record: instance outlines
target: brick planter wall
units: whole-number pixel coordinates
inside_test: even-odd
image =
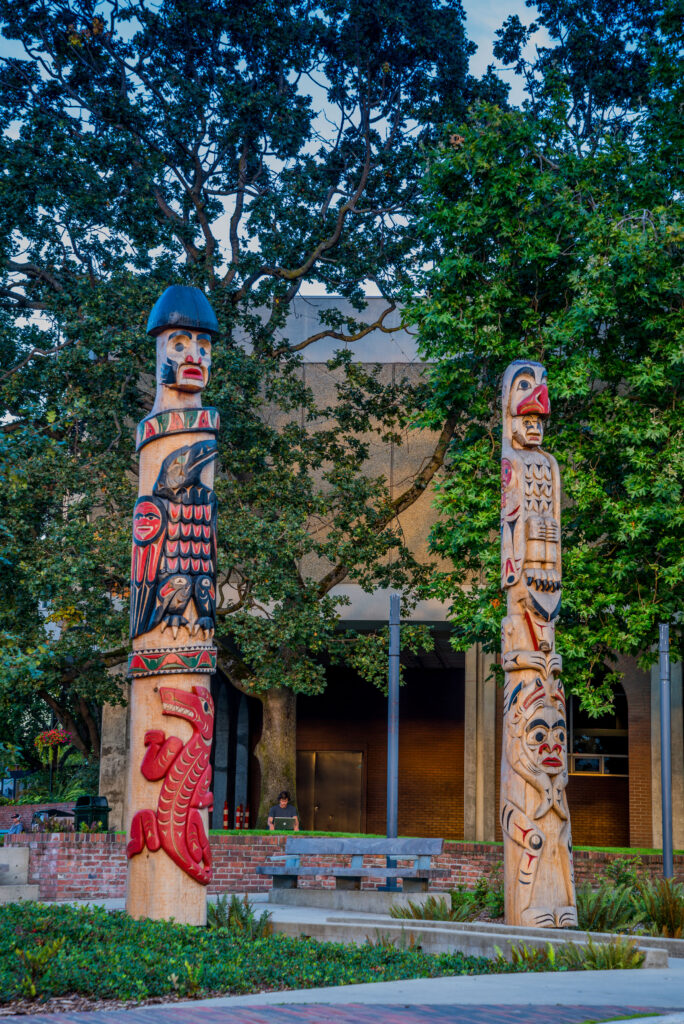
[[[0,829],[8,829],[12,823],[11,819],[13,814],[18,813],[26,831],[30,829],[33,813],[38,810],[51,809],[57,809],[67,811],[73,811],[75,804],[74,800],[69,802],[41,802],[29,804],[6,804],[0,805]]]
[[[40,899],[47,900],[123,898],[125,892],[126,870],[125,836],[120,834],[27,833],[5,837],[6,845],[28,847],[30,851],[29,882],[39,885]],[[209,893],[264,892],[271,888],[271,880],[256,873],[256,866],[264,863],[273,855],[284,851],[286,835],[265,836],[247,834],[243,835],[210,835],[214,873]],[[446,876],[435,880],[431,888],[438,891],[447,891],[460,885],[471,888],[481,876],[496,873],[502,863],[503,851],[501,845],[446,842],[443,854],[434,860],[434,866],[447,872]],[[575,872],[577,883],[596,881],[610,862],[628,855],[589,851],[575,851]],[[642,856],[643,869],[654,878],[662,874],[662,858],[658,855]],[[378,877],[363,884],[372,889],[383,882],[382,871],[385,859],[376,857],[366,860],[367,865],[378,864]],[[306,888],[332,887],[333,879],[306,879]],[[674,857],[675,877],[684,882],[684,855]],[[343,858],[322,858],[321,863],[343,863]]]

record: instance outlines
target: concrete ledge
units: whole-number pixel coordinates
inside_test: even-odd
[[[273,921],[274,930],[292,936],[305,936],[327,941],[362,944],[368,940],[372,942],[393,942],[400,948],[418,944],[427,953],[460,952],[466,955],[495,957],[497,948],[510,960],[512,947],[523,943],[530,949],[545,949],[549,943],[556,948],[569,942],[581,946],[586,945],[587,937],[578,931],[571,934],[560,930],[538,930],[546,933],[542,936],[523,935],[515,929],[503,934],[501,930],[472,930],[460,923],[439,922],[403,921],[388,917],[371,919],[358,917],[314,922],[290,921]],[[638,948],[647,956],[643,967],[660,968],[669,966],[667,950],[662,947],[642,947],[640,936],[637,940]]]
[[[3,847],[0,851],[0,886],[24,884],[28,881],[29,861],[29,849],[22,848]]]
[[[312,907],[326,909],[351,911],[361,914],[373,914],[388,915],[391,906],[406,906],[410,903],[421,905],[426,902],[431,894],[425,893],[382,892],[375,890],[311,889],[277,889],[270,890],[268,902],[283,906]]]
[[[39,899],[39,885],[0,885],[0,904],[10,903],[28,900],[35,901]]]
[[[569,941],[586,941],[587,932],[577,929],[550,929],[530,927],[518,927],[492,922],[477,921],[473,922],[421,921],[384,918],[397,924],[405,923],[419,925],[421,929],[444,928],[460,932],[481,932],[498,935],[503,939],[512,935],[519,942],[525,942],[528,946],[531,939],[547,940],[558,939],[561,943]],[[626,936],[634,939],[640,949],[664,949],[670,957],[684,959],[684,939],[674,939],[665,937],[644,935]],[[608,942],[616,937],[616,933],[590,933],[593,942]],[[343,920],[330,917],[329,921]]]

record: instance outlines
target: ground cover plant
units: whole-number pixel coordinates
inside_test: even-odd
[[[402,949],[382,944],[346,945],[274,934],[254,939],[245,928],[225,927],[198,928],[167,922],[133,920],[122,913],[110,913],[99,907],[49,906],[29,902],[0,906],[0,1003],[76,995],[102,1000],[146,1000],[164,996],[197,996],[215,993],[241,993],[449,975],[494,973],[535,969],[533,964],[504,964],[495,960],[456,953],[429,955],[416,946]]]

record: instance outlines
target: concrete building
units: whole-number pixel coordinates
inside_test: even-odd
[[[476,646],[463,655],[450,647],[447,609],[436,600],[418,605],[413,618],[433,627],[436,650],[419,658],[405,657],[406,684],[401,690],[399,812],[399,833],[481,841],[501,839],[497,818],[502,709],[501,692],[491,676],[491,660]],[[658,847],[661,841],[659,707],[658,667],[646,674],[632,660],[622,659],[623,685],[616,697],[615,714],[589,721],[571,699],[569,730],[570,778],[568,793],[575,845]],[[299,697],[297,717],[297,786],[300,813],[304,827],[340,831],[385,832],[386,699],[347,668],[330,669],[327,690],[319,697]],[[212,827],[221,828],[224,801],[228,801],[232,821],[237,805],[258,806],[258,774],[252,752],[261,730],[261,703],[238,693],[220,673],[211,681],[217,710],[213,756],[215,808]],[[108,706],[103,713],[101,788],[113,808],[112,825],[122,827],[128,709]],[[388,380],[423,373],[414,337],[402,330],[389,334],[375,331],[351,347],[354,360],[381,365],[380,373]],[[426,432],[408,431],[401,446],[376,444],[368,471],[385,475],[395,497],[432,453],[435,438]],[[675,848],[684,848],[684,730],[681,665],[673,666],[672,750]],[[341,616],[356,627],[370,629],[388,620],[389,593],[365,594],[358,585],[346,583],[337,589],[351,599]],[[297,297],[285,333],[293,344],[321,330],[320,311],[331,306],[345,311],[344,301],[334,297]],[[304,350],[303,376],[323,402],[334,397],[333,383],[326,362],[341,343],[324,338]],[[429,490],[399,520],[409,547],[419,555],[426,555],[428,536],[436,515]],[[385,307],[382,299],[370,299],[366,317],[377,317]],[[399,324],[396,312],[386,326]],[[313,564],[306,569],[314,576],[318,568]]]

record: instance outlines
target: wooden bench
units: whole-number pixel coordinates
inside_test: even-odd
[[[334,876],[337,889],[360,890],[362,879],[370,877],[402,878],[404,892],[426,892],[430,879],[445,875],[444,871],[431,868],[431,858],[442,853],[443,840],[431,838],[325,838],[292,836],[287,838],[284,854],[273,855],[268,864],[256,866],[257,874],[273,876],[273,889],[297,889],[299,877]],[[348,866],[317,864],[301,864],[301,856],[309,857],[342,856],[352,858]],[[390,857],[389,866],[363,866],[364,856]],[[410,861],[406,866],[396,867],[395,860]]]

